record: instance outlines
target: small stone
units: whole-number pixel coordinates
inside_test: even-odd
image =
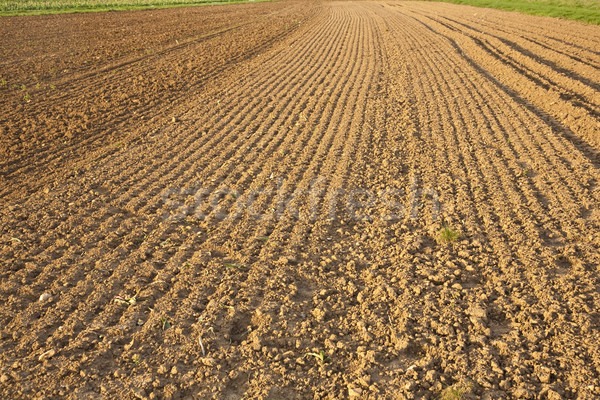
[[[209,367],[214,367],[216,364],[216,362],[214,358],[203,358],[202,360],[202,364]]]
[[[538,377],[541,383],[549,383],[551,379],[551,373],[549,369],[547,368],[542,368],[538,374]]]
[[[124,378],[126,375],[126,374],[123,370],[119,369],[113,373],[113,376],[118,379]]]
[[[132,389],[132,393],[136,399],[146,399],[147,397],[147,395],[144,389],[140,388],[134,388]]]
[[[176,366],[173,366],[170,372],[172,376],[173,375],[177,375],[179,371],[178,370]]]
[[[558,400],[562,399],[562,396],[558,393],[555,391],[551,389],[549,389],[546,394],[548,400]]]
[[[431,382],[433,382],[437,380],[439,376],[438,372],[434,370],[428,370],[425,377],[426,381]]]
[[[261,341],[259,336],[255,335],[253,338],[251,346],[253,350],[258,352],[259,351],[262,349],[263,345]]]
[[[3,374],[0,378],[0,383],[4,383],[8,382],[10,378],[9,375],[5,374]]]
[[[369,387],[371,383],[371,378],[369,375],[365,375],[358,379],[358,382],[364,387]]]
[[[280,264],[284,265],[288,264],[288,258],[286,257],[280,257],[278,261]]]
[[[43,361],[52,357],[56,354],[56,350],[52,349],[41,354],[38,358],[39,361]]]
[[[166,374],[168,369],[167,368],[165,365],[162,365],[158,368],[157,373],[162,375]]]
[[[348,390],[348,394],[350,398],[354,398],[359,397],[362,395],[362,389],[349,387]]]
[[[177,122],[177,118],[176,117],[172,117],[172,122],[175,123]]]
[[[44,302],[49,301],[52,299],[52,295],[48,293],[42,293],[44,294],[40,295],[39,300],[40,302]]]
[[[486,320],[487,318],[487,312],[483,307],[477,306],[475,306],[470,308],[469,313],[472,317],[474,317],[478,319]]]

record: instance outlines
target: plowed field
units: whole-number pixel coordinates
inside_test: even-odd
[[[4,398],[185,398],[383,398],[594,399],[600,396],[600,27],[573,22],[441,3],[388,1],[284,1],[269,3],[128,12],[0,18],[0,263],[0,392]]]

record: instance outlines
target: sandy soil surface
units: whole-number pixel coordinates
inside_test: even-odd
[[[392,1],[284,1],[280,2],[131,12],[0,18],[0,393],[6,398],[141,399],[252,398],[597,399],[600,395],[600,28],[579,23],[448,4]]]

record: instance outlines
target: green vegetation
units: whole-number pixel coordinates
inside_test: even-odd
[[[163,331],[169,329],[172,325],[172,324],[169,320],[169,319],[165,317],[161,317],[161,323],[160,321],[161,327],[161,328]]]
[[[229,263],[225,263],[224,266],[228,269],[245,269],[246,267],[246,266],[239,264]]]
[[[133,296],[131,297],[117,296],[112,300],[116,303],[121,304],[119,305],[129,306],[137,304],[137,297],[139,293],[139,292]]]
[[[600,1],[594,0],[436,0],[460,4],[471,5],[479,7],[493,8],[511,11],[516,11],[528,14],[569,19],[600,25]],[[435,0],[425,0],[429,2]]]
[[[90,12],[101,11],[137,10],[144,9],[177,7],[213,4],[227,4],[240,3],[250,1],[270,1],[268,0],[118,0],[23,0],[19,1],[9,0],[0,0],[0,16],[29,15]]]
[[[460,238],[460,233],[457,231],[446,225],[443,225],[439,232],[439,235],[438,240],[442,243],[449,243],[454,242]]]
[[[459,383],[449,387],[442,391],[441,396],[440,394],[439,400],[460,400],[464,399],[466,394],[470,390],[471,385],[467,385]]]
[[[313,352],[307,352],[304,356],[304,358],[309,357],[313,357],[319,361],[322,364],[326,363],[330,361],[330,359],[325,353],[322,349],[319,353]]]

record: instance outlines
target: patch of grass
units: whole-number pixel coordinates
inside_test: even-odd
[[[424,0],[427,1],[441,1],[474,6],[478,7],[493,8],[509,11],[516,11],[527,14],[552,17],[575,20],[592,24],[600,25],[600,2],[593,0]]]
[[[225,263],[224,266],[228,269],[243,269],[247,268],[246,266],[239,264],[229,263]]]
[[[0,16],[33,15],[68,13],[99,12],[100,11],[118,11],[152,9],[193,6],[219,4],[232,4],[249,2],[249,0],[119,0],[23,0],[19,1],[5,0],[0,0]],[[274,0],[251,0],[252,2],[272,1]]]
[[[457,383],[443,390],[440,395],[439,400],[460,400],[464,399],[466,394],[470,388],[470,386],[465,384]]]
[[[450,243],[454,242],[460,238],[460,233],[456,230],[445,224],[444,224],[440,230],[438,234],[438,240],[442,243]]]

